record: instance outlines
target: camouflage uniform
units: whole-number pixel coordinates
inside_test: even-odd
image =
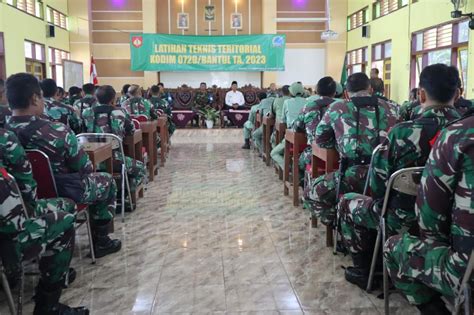
[[[197,111],[200,110],[204,109],[208,104],[209,106],[209,93],[206,91],[202,91],[200,90],[195,93],[194,104],[193,109]]]
[[[262,100],[260,104],[258,105],[258,109],[262,118],[266,116],[271,112],[272,105],[275,99],[274,97],[267,97],[266,99]],[[260,126],[260,127],[254,130],[252,134],[252,138],[256,147],[257,147],[260,152],[262,152],[263,148],[263,126]],[[262,122],[263,124],[263,119]]]
[[[399,120],[402,121],[407,121],[412,120],[412,116],[414,109],[420,105],[419,101],[410,102],[408,101],[404,103],[403,103],[399,111]]]
[[[0,128],[0,234],[12,239],[14,243],[14,253],[10,253],[9,257],[3,257],[7,272],[13,273],[19,260],[28,260],[41,256],[39,264],[41,273],[41,281],[47,283],[57,283],[63,279],[68,271],[74,247],[74,237],[75,205],[72,201],[60,198],[56,199],[41,200],[37,203],[36,196],[36,183],[32,176],[31,166],[22,147],[18,144],[18,140],[13,133]],[[7,176],[7,172],[15,178],[27,208],[28,218],[24,212],[18,193],[15,189],[13,183]]]
[[[6,120],[9,115],[10,117],[12,113],[8,105],[4,105],[0,104],[0,128],[4,128],[5,124],[6,124]]]
[[[119,97],[117,101],[117,105],[118,107],[122,107],[122,104],[129,99],[129,96],[127,95],[123,95]]]
[[[13,116],[6,127],[16,133],[21,143],[25,149],[37,149],[43,151],[49,158],[54,175],[78,173],[82,174],[82,186],[84,189],[84,193],[81,197],[81,203],[88,204],[89,213],[92,221],[110,221],[114,215],[116,204],[116,185],[111,174],[93,172],[92,164],[84,150],[79,145],[76,137],[72,131],[64,124],[52,122],[33,116]]]
[[[278,122],[282,121],[283,111],[283,105],[286,100],[291,99],[291,97],[289,96],[282,96],[284,97],[279,97],[275,99],[273,104],[272,107],[272,112],[275,118],[275,121]],[[276,135],[275,130],[272,134],[271,139],[271,143],[273,149],[277,144],[276,143]]]
[[[330,104],[334,102],[334,98],[316,96],[318,97],[309,97],[303,109],[295,121],[294,125],[299,124],[306,129],[307,142],[308,146],[300,155],[299,164],[300,177],[304,182],[304,196],[308,197],[309,193],[308,184],[311,178],[311,172],[304,172],[311,163],[312,154],[312,150],[311,146],[315,139],[316,128]]]
[[[155,110],[156,111],[161,111],[165,114],[167,115],[168,121],[168,128],[169,136],[171,137],[175,131],[176,130],[176,126],[173,121],[172,118],[173,117],[172,110],[167,101],[166,100],[159,97],[152,96],[149,100],[149,101]]]
[[[252,106],[250,110],[248,120],[244,123],[243,128],[244,141],[245,140],[251,139],[251,135],[254,128],[255,128],[256,118],[257,111],[259,110],[259,104]]]
[[[133,135],[135,129],[128,113],[122,108],[113,107],[109,105],[104,105],[100,104],[93,108],[87,109],[84,111],[83,116],[87,132],[100,133],[112,133],[123,139],[127,136]],[[144,163],[127,156],[126,155],[125,160],[132,192],[136,190],[137,186],[144,182],[146,174]],[[120,163],[114,165],[114,169],[120,170],[122,161],[122,156],[118,150],[114,150],[114,159]]]
[[[281,122],[286,123],[288,128],[292,128],[294,122],[303,108],[306,103],[305,98],[298,96],[293,98],[292,98],[285,101],[282,109],[283,113]],[[281,143],[276,145],[271,152],[271,157],[275,163],[279,165],[283,170],[284,158],[285,142],[283,138]]]
[[[133,97],[123,102],[121,107],[125,109],[129,114],[135,116],[140,115],[144,115],[146,116],[148,120],[156,120],[157,116],[156,112],[149,101],[141,97]]]
[[[77,134],[82,131],[82,125],[81,121],[79,117],[72,106],[66,105],[62,103],[57,101],[53,98],[45,98],[44,101],[45,102],[44,113],[51,121],[56,122],[60,122],[68,126]]]
[[[387,139],[383,142],[381,150],[374,157],[372,167],[369,174],[372,197],[351,193],[345,194],[341,200],[338,207],[341,220],[341,228],[346,246],[353,254],[364,252],[370,252],[374,246],[370,239],[369,233],[375,234],[380,218],[380,214],[386,189],[386,184],[389,178],[395,171],[408,167],[423,166],[428,158],[431,148],[430,141],[435,138],[438,131],[451,121],[460,117],[453,107],[430,107],[425,109],[421,117],[413,121],[403,122],[393,127],[389,133]],[[415,197],[408,196],[398,193],[392,197],[387,216],[387,230],[389,235],[398,234],[411,228],[416,221],[414,209]]]
[[[328,149],[336,148],[341,158],[339,169],[343,168],[342,178],[340,182],[340,171],[332,172],[311,180],[309,184],[310,190],[309,196],[306,202],[311,207],[311,211],[319,217],[324,224],[330,224],[334,221],[338,187],[340,194],[350,191],[361,193],[363,188],[372,151],[387,135],[388,130],[396,123],[396,118],[392,113],[390,105],[380,99],[371,96],[366,92],[362,91],[355,94],[349,102],[341,101],[332,104],[323,117],[316,130],[316,142],[320,147]],[[375,105],[378,105],[378,112],[376,109]]]
[[[468,117],[452,124],[442,131],[434,145],[423,174],[415,208],[420,234],[418,238],[407,233],[389,238],[385,245],[384,253],[388,269],[395,286],[405,294],[410,302],[414,304],[422,304],[430,301],[438,292],[447,297],[453,297],[458,288],[466,268],[469,257],[474,246],[474,233],[473,229],[474,219],[474,202],[472,196],[474,188],[474,117],[472,113]]]
[[[92,95],[87,95],[83,98],[81,98],[75,101],[73,105],[74,108],[81,118],[84,111],[86,109],[93,106],[97,105],[97,101],[95,97]]]

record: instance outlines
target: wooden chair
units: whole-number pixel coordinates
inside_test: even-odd
[[[272,117],[265,116],[267,117],[263,117],[262,127],[263,129],[263,148],[262,157],[267,166],[270,166],[271,156],[270,158],[271,146],[271,135],[273,131],[273,128],[275,124],[275,119]]]
[[[289,193],[289,188],[293,185],[293,205],[298,207],[299,203],[299,160],[301,152],[301,149],[305,147],[307,143],[306,133],[302,133],[298,132],[288,129],[285,134],[284,168],[283,172],[284,174],[284,194],[286,197]],[[291,158],[293,158],[292,169],[292,183],[289,179],[290,171],[290,164]]]
[[[325,174],[332,172],[338,169],[339,153],[334,149],[326,149],[320,148],[317,144],[313,143],[312,146],[312,163],[311,172],[312,178],[316,178],[324,173],[319,172],[320,169],[324,169]],[[326,247],[334,247],[334,235],[332,227],[328,225],[326,228]],[[312,226],[317,228],[317,218],[313,216],[311,218]]]
[[[286,123],[281,123],[283,122],[276,121],[275,123],[276,143],[277,145],[281,143],[285,137],[285,134],[287,126]],[[278,175],[280,180],[283,180],[283,170],[276,164],[274,164],[275,170]]]

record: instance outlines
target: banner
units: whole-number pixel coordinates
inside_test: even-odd
[[[130,38],[131,60],[131,71],[138,71],[285,71],[284,60],[286,41],[285,35],[250,35],[228,36],[193,36],[158,34],[131,34]]]

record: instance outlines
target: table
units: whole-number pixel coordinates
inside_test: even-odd
[[[289,189],[292,185],[293,189],[293,205],[298,207],[299,203],[299,159],[301,154],[300,150],[307,142],[306,133],[297,132],[290,129],[287,129],[285,135],[285,141],[284,164],[284,168],[283,172],[284,176],[283,180],[284,184],[284,194],[286,197],[289,193]],[[290,169],[290,159],[293,155],[293,161],[292,170],[293,178],[292,182],[289,181]],[[293,152],[291,154],[291,147]]]
[[[266,117],[263,117],[262,127],[263,131],[263,151],[262,155],[264,160],[265,161],[267,166],[270,166],[271,156],[270,158],[271,146],[271,138],[272,130],[275,124],[275,120],[273,117],[269,117],[265,116]]]
[[[232,109],[228,110],[223,110],[223,115],[228,117],[229,119],[233,124],[235,126],[239,128],[242,128],[245,122],[248,120],[249,116],[250,110],[235,110]]]
[[[188,123],[197,115],[197,113],[191,110],[173,110],[172,113],[172,119],[175,124],[178,128],[185,128]]]
[[[89,142],[83,144],[83,149],[88,155],[93,165],[93,170],[96,171],[98,164],[104,162],[106,166],[106,172],[113,175],[113,152],[111,143]]]
[[[157,156],[158,158],[157,149],[157,128],[158,124],[156,120],[154,121],[140,122],[140,129],[143,135],[143,146],[145,147],[148,154],[148,165],[147,165],[149,172],[149,180],[152,181],[154,180],[154,176],[157,175],[158,165]]]
[[[133,135],[127,136],[125,137],[123,141],[124,151],[125,155],[130,157],[136,160],[143,161],[142,146],[142,130],[138,129],[139,130],[135,130]]]
[[[166,158],[169,151],[169,141],[168,122],[167,117],[159,117],[158,120],[157,129],[160,134],[161,145],[160,152],[161,162],[161,166],[165,165]]]
[[[318,174],[318,164],[324,163],[325,174],[326,173],[332,172],[338,169],[339,153],[334,149],[328,149],[320,148],[316,143],[312,143],[312,168],[311,173],[313,178],[323,174]],[[326,226],[326,247],[333,247],[334,243],[333,228],[330,226]],[[312,226],[315,227],[317,226],[317,218],[312,217]]]

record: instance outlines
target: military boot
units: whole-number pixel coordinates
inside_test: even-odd
[[[117,239],[112,239],[107,235],[109,234],[108,229],[108,222],[106,223],[99,224],[96,222],[93,227],[93,241],[95,257],[100,258],[113,253],[120,251],[121,247],[121,241]]]
[[[248,149],[246,150],[250,149],[250,139],[245,139],[245,142],[243,146],[242,145],[242,149]]]
[[[63,304],[59,303],[60,298],[62,289],[61,284],[51,285],[45,285],[40,281],[36,289],[36,293],[34,298],[35,302],[34,315],[89,315],[89,311],[86,307],[81,307],[73,308]]]
[[[354,267],[350,267],[346,268],[345,273],[345,279],[349,282],[356,285],[362,289],[366,290],[369,278],[370,268],[372,256],[370,253],[360,253],[358,254],[352,254],[353,264],[354,262]],[[374,290],[380,286],[380,277],[374,277],[373,288]]]
[[[421,313],[423,315],[448,315],[452,313],[447,309],[445,304],[441,299],[439,296],[435,296],[430,302],[422,304],[416,306]]]

